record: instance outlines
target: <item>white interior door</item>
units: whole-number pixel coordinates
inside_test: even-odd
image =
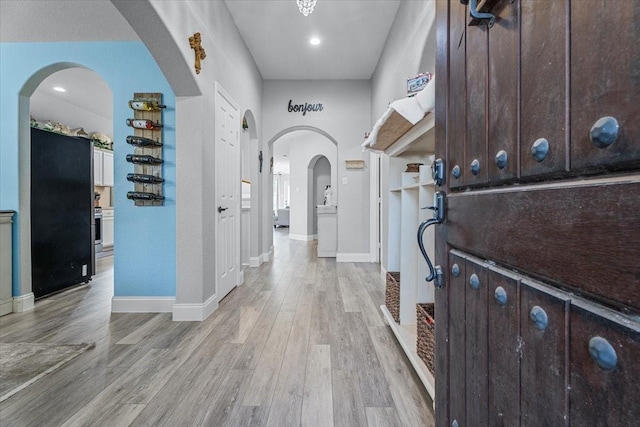
[[[239,114],[237,106],[220,86],[216,83],[215,114],[216,189],[217,210],[215,214],[217,219],[216,224],[216,292],[220,301],[238,284],[240,267],[240,178]]]

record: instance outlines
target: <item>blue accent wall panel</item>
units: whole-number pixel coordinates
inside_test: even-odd
[[[19,210],[19,122],[28,123],[28,118],[19,118],[19,96],[33,90],[32,83],[48,76],[52,70],[78,66],[93,70],[103,78],[113,92],[114,149],[115,267],[114,276],[116,296],[176,296],[176,201],[175,132],[175,96],[163,74],[142,42],[75,42],[71,43],[0,43],[0,210],[13,210],[17,212],[13,229],[14,250],[13,295],[20,295],[20,275],[19,246],[31,242],[19,242],[19,224],[21,217]],[[125,155],[134,151],[125,141],[126,136],[132,133],[132,129],[126,126],[126,119],[134,116],[127,104],[134,92],[162,92],[166,108],[163,113],[164,164],[163,168],[165,204],[157,207],[136,207],[126,196],[127,191],[133,190],[133,184],[126,180],[126,174],[133,171],[133,165],[126,162]]]

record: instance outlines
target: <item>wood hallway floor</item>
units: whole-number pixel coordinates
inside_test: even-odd
[[[36,302],[35,310],[0,317],[0,342],[82,343],[95,342],[96,346],[0,404],[0,425],[5,426],[414,426],[434,426],[432,403],[379,311],[384,300],[384,289],[378,264],[336,263],[334,258],[316,258],[314,243],[288,240],[288,229],[274,230],[276,256],[271,262],[245,270],[245,283],[230,293],[219,305],[219,309],[204,322],[172,322],[170,313],[150,314],[109,313],[113,284],[112,256],[98,260],[98,272],[91,284]]]

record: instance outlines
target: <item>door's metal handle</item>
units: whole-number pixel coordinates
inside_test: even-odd
[[[428,219],[422,222],[418,227],[417,236],[418,244],[421,252],[426,261],[429,268],[429,274],[425,279],[428,283],[435,280],[434,285],[437,288],[441,288],[443,284],[442,279],[443,275],[441,267],[437,265],[434,267],[424,247],[423,236],[424,233],[429,226],[442,223],[444,220],[444,202],[445,194],[439,191],[434,194],[434,206],[426,208],[433,210],[434,214],[433,218]]]
[[[221,212],[225,211],[229,209],[228,207],[226,208],[222,208],[220,205],[217,209],[218,213],[223,213]]]
[[[460,0],[461,3],[466,5],[469,4],[469,14],[477,22],[473,22],[468,25],[477,25],[485,21],[490,29],[495,23],[495,17],[492,13],[482,12],[478,11],[478,0]],[[513,2],[512,0],[509,1]]]

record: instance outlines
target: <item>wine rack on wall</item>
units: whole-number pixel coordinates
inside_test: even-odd
[[[127,180],[134,184],[134,191],[127,192],[127,198],[134,201],[136,206],[160,206],[164,205],[163,185],[164,181],[163,174],[163,128],[162,111],[165,107],[162,103],[162,93],[134,93],[133,99],[128,103],[133,112],[133,119],[126,120],[131,132],[127,138],[127,143],[133,147],[133,154],[127,154],[127,161],[134,165],[134,173],[127,174]]]

